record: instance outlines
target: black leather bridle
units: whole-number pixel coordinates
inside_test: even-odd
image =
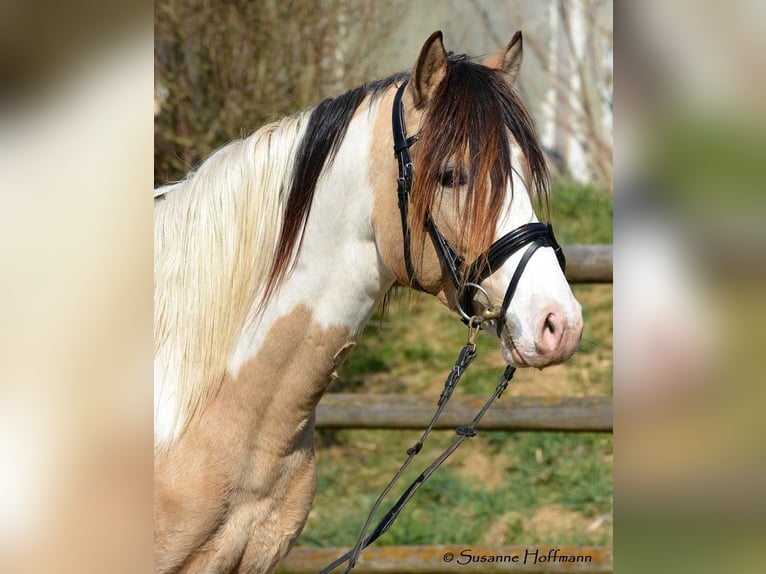
[[[524,270],[535,251],[541,247],[553,248],[562,270],[565,271],[566,261],[561,247],[556,241],[551,224],[535,222],[522,225],[495,241],[486,253],[466,267],[463,257],[456,252],[439,230],[428,211],[424,224],[432,240],[439,258],[446,269],[458,294],[457,301],[458,307],[464,311],[462,320],[468,323],[478,284],[499,269],[508,258],[524,246],[529,246],[522,257],[507,288],[497,319],[497,333],[499,337],[505,324],[506,313]],[[399,173],[397,183],[398,204],[401,218],[405,267],[410,284],[414,289],[424,290],[415,276],[411,256],[408,217],[409,196],[414,178],[414,167],[409,149],[419,138],[419,134],[407,138],[402,98],[408,81],[404,81],[395,94],[392,112],[392,124],[395,155],[398,161]]]
[[[431,420],[418,441],[407,450],[407,458],[373,504],[354,547],[319,572],[327,574],[345,563],[344,574],[353,569],[362,550],[371,544],[390,528],[407,503],[425,482],[467,438],[477,436],[479,423],[494,401],[502,395],[514,375],[515,367],[507,366],[494,391],[469,424],[455,429],[457,437],[404,491],[399,498],[368,535],[374,515],[387,495],[420,451],[446,406],[461,377],[476,357],[476,337],[485,317],[472,317],[463,311],[462,318],[469,326],[469,340],[462,349],[448,376]],[[514,253],[525,246],[529,246],[523,255],[507,289],[498,315],[495,309],[498,335],[502,332],[505,321],[504,317],[525,267],[535,251],[541,247],[553,247],[562,270],[566,268],[564,254],[556,241],[550,223],[531,223],[520,226],[494,242],[485,255],[466,267],[463,256],[458,255],[438,229],[430,213],[426,213],[425,224],[441,261],[445,266],[458,295],[458,309],[471,311],[473,300],[480,283],[498,269]],[[404,259],[409,282],[413,288],[424,290],[415,276],[410,251],[410,233],[408,221],[409,196],[415,172],[408,148],[420,138],[417,134],[407,139],[402,98],[407,81],[398,88],[393,105],[393,123],[394,151],[399,164],[398,191],[398,202],[401,218],[404,243]]]

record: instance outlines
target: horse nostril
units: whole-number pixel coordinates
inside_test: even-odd
[[[545,317],[540,327],[538,338],[536,344],[538,351],[544,355],[548,355],[556,353],[559,349],[564,331],[564,325],[562,319],[557,315],[553,313],[548,313]]]
[[[557,331],[557,326],[554,320],[554,316],[551,312],[546,318],[544,324],[544,330],[549,332],[551,335],[555,335]]]

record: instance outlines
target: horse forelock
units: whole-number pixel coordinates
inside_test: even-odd
[[[413,148],[416,167],[412,193],[413,217],[414,221],[425,221],[427,212],[434,209],[439,197],[441,175],[447,166],[458,172],[462,170],[467,174],[466,191],[457,196],[454,215],[458,234],[458,248],[464,253],[474,257],[486,251],[494,240],[495,225],[500,214],[508,183],[513,181],[512,172],[520,170],[525,174],[529,193],[534,195],[540,204],[547,207],[548,195],[548,173],[544,157],[531,118],[514,89],[506,81],[502,73],[471,61],[466,55],[449,55],[446,74],[423,113],[419,141]],[[524,158],[524,165],[512,165],[512,145],[516,145]],[[414,227],[412,241],[423,241],[425,234],[423,227]]]

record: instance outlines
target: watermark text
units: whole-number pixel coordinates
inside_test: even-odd
[[[470,548],[461,549],[458,553],[450,552],[443,553],[442,559],[446,563],[455,563],[461,565],[465,565],[481,563],[515,563],[526,565],[553,563],[587,563],[592,562],[593,556],[586,554],[566,554],[559,548],[549,548],[527,548],[508,554],[492,554],[476,551]]]

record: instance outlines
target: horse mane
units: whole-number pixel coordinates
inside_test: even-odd
[[[317,107],[267,125],[245,139],[234,140],[212,154],[183,180],[155,192],[155,244],[154,354],[167,353],[175,362],[177,417],[172,426],[176,437],[201,410],[222,382],[230,355],[255,303],[259,310],[287,273],[299,249],[302,232],[309,215],[316,186],[322,171],[330,167],[355,112],[368,97],[374,98],[403,76],[399,74],[358,87],[335,98],[324,99]]]

